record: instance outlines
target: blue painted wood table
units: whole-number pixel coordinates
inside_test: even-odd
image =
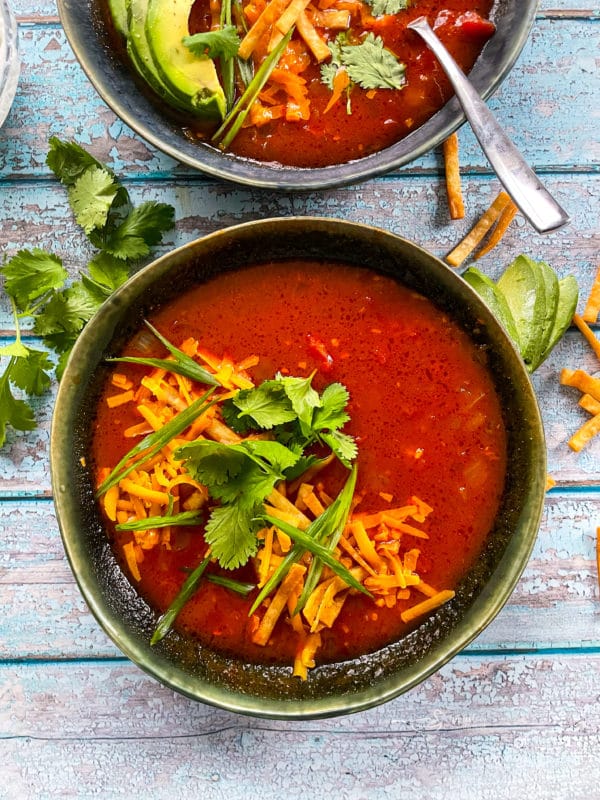
[[[89,614],[66,563],[53,511],[48,462],[48,440],[53,401],[51,392],[36,403],[39,427],[29,434],[10,434],[0,460],[0,798],[92,797],[189,798],[403,798],[480,800],[521,797],[600,798],[600,602],[595,561],[596,528],[600,523],[600,440],[576,455],[565,443],[584,418],[571,392],[558,384],[559,368],[581,366],[595,373],[600,366],[574,329],[533,378],[545,419],[550,471],[557,485],[549,492],[536,548],[509,604],[471,646],[419,687],[380,708],[329,721],[284,723],[247,719],[189,701],[157,684],[120,655]],[[19,24],[22,73],[15,104],[0,134],[0,250],[5,258],[23,247],[38,246],[58,254],[74,277],[88,255],[83,234],[74,224],[63,191],[44,165],[50,135],[76,139],[122,175],[134,199],[156,199],[174,204],[178,221],[165,249],[233,223],[276,215],[313,214],[363,221],[403,234],[443,256],[489,203],[499,187],[468,130],[459,131],[468,214],[460,223],[448,220],[439,152],[434,152],[398,172],[355,186],[297,196],[241,188],[206,178],[161,155],[132,133],[99,99],[76,62],[63,33],[52,0],[12,0]],[[513,71],[490,103],[514,139],[574,220],[566,230],[541,238],[519,217],[500,247],[479,263],[493,278],[521,251],[550,263],[563,275],[575,273],[586,296],[599,261],[600,163],[600,11],[587,0],[543,0],[532,35]],[[2,341],[9,342],[15,333],[5,296],[0,305]]]

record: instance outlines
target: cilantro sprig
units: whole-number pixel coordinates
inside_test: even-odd
[[[354,85],[366,90],[377,89],[402,89],[406,82],[405,72],[407,67],[389,50],[384,45],[382,38],[370,32],[359,44],[349,41],[347,33],[343,32],[328,44],[332,56],[329,62],[321,66],[321,81],[333,91],[336,75],[342,70],[347,72],[349,78],[347,112],[351,114],[350,91]]]
[[[207,486],[210,496],[219,503],[211,512],[205,528],[205,539],[213,555],[223,568],[234,569],[246,563],[258,550],[257,532],[262,525],[260,519],[264,513],[264,503],[280,481],[290,481],[306,470],[317,458],[309,450],[314,444],[328,447],[348,469],[358,453],[354,439],[340,430],[349,418],[346,408],[349,397],[346,388],[338,383],[331,384],[320,393],[312,387],[312,376],[305,378],[277,375],[274,379],[265,381],[255,388],[240,391],[222,405],[224,420],[234,429],[242,433],[268,433],[270,439],[248,438],[236,444],[227,444],[201,439],[181,446],[173,455],[185,463],[186,469],[194,479]]]
[[[366,0],[367,4],[371,7],[372,14],[376,17],[384,15],[393,15],[405,10],[409,7],[409,0]]]
[[[221,57],[228,59],[234,58],[237,54],[240,43],[240,38],[235,25],[225,24],[222,28],[216,29],[184,37],[183,44],[194,54],[201,57],[206,56],[213,59]]]
[[[79,280],[69,283],[67,272],[58,256],[37,248],[21,250],[0,267],[5,289],[11,303],[16,334],[15,342],[0,349],[0,357],[9,358],[0,381],[0,447],[4,445],[8,425],[17,430],[33,430],[37,426],[30,397],[44,393],[50,386],[53,374],[60,379],[70,352],[81,330],[111,293],[128,278],[133,267],[162,241],[163,234],[174,225],[174,209],[170,205],[149,201],[134,207],[127,191],[111,170],[78,145],[52,137],[46,163],[66,188],[70,205],[76,220],[96,251]],[[46,350],[39,350],[24,343],[21,329],[26,320],[34,335],[41,337]],[[14,389],[23,391],[24,398],[15,398]]]

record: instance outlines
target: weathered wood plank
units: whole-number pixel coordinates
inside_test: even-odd
[[[0,177],[35,177],[48,174],[40,154],[45,152],[50,134],[74,139],[85,145],[91,144],[101,158],[112,157],[118,170],[145,177],[191,172],[142,141],[105,106],[78,65],[61,28],[50,26],[21,26],[20,39],[23,69],[17,97],[0,136]],[[595,21],[575,19],[561,24],[551,20],[539,20],[515,68],[491,102],[491,106],[530,162],[543,171],[555,169],[597,169],[600,157],[597,129],[597,98],[600,85],[596,60],[600,29]],[[469,130],[461,131],[461,160],[466,171],[490,171],[487,163]],[[438,156],[432,153],[404,169],[409,174],[441,169]]]
[[[600,740],[596,702],[599,655],[555,658],[517,657],[483,659],[459,657],[422,685],[382,707],[346,718],[292,723],[248,719],[193,703],[159,686],[130,665],[32,665],[2,668],[3,702],[0,710],[3,798],[122,796],[161,798],[234,798],[274,800],[285,797],[398,798],[410,793],[436,800],[459,797],[469,800],[496,800],[533,795],[541,800],[555,800],[567,785],[569,797],[580,800],[597,796],[597,750]]]
[[[306,215],[341,218],[372,225],[411,239],[440,257],[444,256],[470,228],[500,189],[497,179],[485,176],[468,177],[463,183],[467,209],[465,220],[450,222],[443,180],[438,176],[400,177],[372,180],[359,185],[300,195],[250,189],[213,181],[205,183],[186,178],[177,178],[167,184],[161,181],[125,182],[135,203],[152,200],[170,203],[175,207],[176,228],[166,236],[164,245],[157,254],[228,226],[267,217]],[[600,175],[553,175],[546,178],[547,186],[572,215],[572,223],[563,230],[547,236],[538,236],[521,216],[516,219],[500,246],[478,263],[480,267],[495,277],[521,251],[550,263],[560,272],[576,274],[583,293],[588,292],[595,273],[600,243],[597,222],[600,217]],[[22,247],[42,247],[61,257],[74,278],[92,255],[85,237],[74,221],[64,191],[58,183],[19,181],[0,185],[0,252],[9,257]],[[8,317],[0,317],[0,330],[8,330]],[[6,298],[1,298],[0,307],[6,309]]]
[[[600,631],[598,627],[598,582],[595,563],[596,528],[600,521],[600,492],[565,494],[553,492],[547,499],[541,528],[529,563],[513,595],[499,616],[469,647],[468,651],[600,647]],[[87,610],[76,586],[65,557],[50,501],[5,501],[0,504],[0,594],[3,610],[0,620],[0,660],[15,659],[110,657],[119,654]]]

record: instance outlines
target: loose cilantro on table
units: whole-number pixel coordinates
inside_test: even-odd
[[[150,253],[152,247],[161,242],[163,234],[173,226],[174,209],[169,205],[152,201],[133,206],[127,190],[120,184],[112,171],[77,144],[52,137],[46,163],[67,189],[69,202],[76,219],[97,251],[88,264],[87,273],[81,273],[80,280],[67,284],[68,275],[59,257],[37,248],[21,250],[0,268],[4,281],[4,288],[10,299],[15,322],[16,338],[13,344],[0,348],[0,355],[10,359],[0,380],[0,447],[4,444],[8,425],[18,430],[33,430],[36,426],[33,409],[27,398],[41,394],[49,388],[53,372],[60,379],[68,356],[81,330],[108,296],[127,279],[136,262]],[[50,354],[23,344],[21,325],[24,320],[31,320],[33,333],[41,337]],[[26,397],[18,400],[13,393],[13,387],[21,389]]]

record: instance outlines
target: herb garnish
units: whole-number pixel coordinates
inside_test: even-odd
[[[161,516],[147,517],[143,519],[120,523],[115,525],[115,530],[120,531],[145,531],[151,529],[162,528],[170,526],[195,526],[201,524],[203,520],[203,514],[199,511],[185,511],[174,514],[170,514]]]
[[[222,124],[212,137],[212,141],[222,149],[227,148],[231,143],[241,128],[243,123],[251,108],[279,61],[294,31],[295,27],[289,31],[272,51],[266,57],[248,84],[246,89],[225,118]]]
[[[320,443],[329,447],[347,467],[356,456],[356,445],[353,438],[339,430],[349,419],[346,407],[349,392],[340,384],[330,384],[320,395],[311,385],[312,376],[304,378],[277,375],[275,379],[267,381],[252,389],[242,390],[223,405],[223,418],[235,431],[268,431],[271,439],[247,439],[232,445],[201,439],[182,446],[173,455],[184,462],[186,469],[194,479],[207,486],[209,494],[221,504],[213,509],[206,525],[205,538],[214,556],[224,568],[233,569],[244,564],[256,552],[258,545],[256,534],[260,526],[259,516],[264,513],[263,504],[280,481],[294,479],[317,459],[306,451],[311,445]]]
[[[62,141],[52,137],[47,160],[48,166],[67,188],[69,201],[76,219],[98,251],[89,263],[87,273],[82,273],[80,280],[67,285],[68,274],[59,257],[37,248],[21,250],[0,268],[13,311],[16,335],[14,343],[0,349],[0,355],[10,359],[0,380],[0,447],[5,443],[7,426],[20,430],[34,430],[36,425],[33,409],[28,399],[16,399],[12,387],[20,388],[27,398],[41,394],[49,388],[53,371],[60,380],[69,353],[81,330],[108,296],[126,280],[133,265],[161,241],[163,233],[173,226],[174,208],[162,203],[146,202],[134,208],[126,190],[108,168],[75,143]],[[23,320],[31,320],[34,334],[41,337],[46,348],[54,354],[27,346],[23,343],[21,325]]]
[[[176,415],[161,428],[147,435],[125,454],[97,489],[96,497],[100,497],[121,480],[132,472],[139,464],[155,455],[167,444],[187,428],[196,418],[200,416],[213,406],[218,401],[209,399],[215,389],[210,389],[205,394],[198,398],[187,408]]]
[[[371,8],[374,17],[385,15],[393,15],[407,9],[409,5],[409,0],[364,0]]]
[[[305,536],[324,547],[331,553],[334,549],[343,530],[350,511],[356,480],[357,470],[354,466],[342,490],[339,494],[320,516],[313,520],[305,532]],[[294,547],[283,559],[264,586],[252,605],[249,613],[252,614],[285,577],[293,564],[300,560],[304,553],[308,548],[303,545],[294,531],[290,532],[283,528],[280,520],[272,518],[274,524],[293,538],[295,542]],[[311,563],[305,584],[305,588],[310,586],[312,591],[317,582],[322,569],[322,559],[317,556]],[[304,606],[309,595],[304,589],[293,612],[297,614]]]
[[[217,386],[218,382],[210,372],[202,367],[192,358],[173,345],[155,328],[149,322],[145,321],[147,327],[165,347],[173,358],[168,359],[141,357],[117,357],[105,359],[109,362],[123,362],[149,366],[170,371],[207,385]]]
[[[201,57],[206,55],[210,58],[220,58],[231,59],[235,57],[239,48],[240,40],[236,26],[227,24],[220,28],[188,36],[183,39],[183,44],[194,54]]]
[[[349,43],[347,33],[341,33],[328,45],[332,55],[331,61],[321,66],[321,79],[333,92],[335,77],[340,70],[346,70],[352,85],[357,85],[364,89],[402,89],[406,83],[405,66],[393,53],[385,48],[383,40],[370,32],[360,44]],[[352,112],[348,104],[348,113]]]

